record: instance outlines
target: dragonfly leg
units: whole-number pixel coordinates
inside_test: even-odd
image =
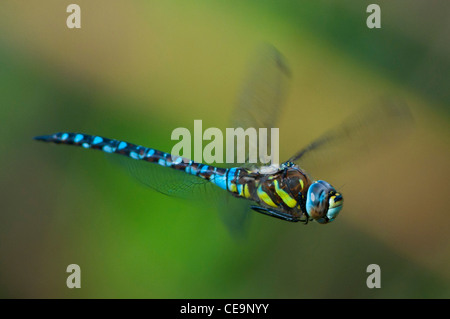
[[[284,167],[283,174],[283,180],[286,179],[287,175],[287,169],[288,171],[287,166],[285,169]]]
[[[263,214],[280,219],[287,221],[293,222],[297,222],[300,221],[291,215],[284,213],[280,211],[275,210],[266,208],[259,206],[252,205],[251,208],[252,209],[259,213]]]
[[[302,193],[300,191],[297,201],[299,204],[302,212],[306,217],[307,218],[303,221],[305,225],[307,225],[309,221],[309,216],[306,210],[306,201]]]

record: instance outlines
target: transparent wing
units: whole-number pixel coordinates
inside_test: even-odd
[[[336,170],[343,165],[349,165],[361,160],[361,157],[366,156],[378,150],[380,146],[389,144],[399,140],[404,135],[408,132],[412,125],[412,116],[406,103],[385,98],[375,105],[361,110],[350,117],[339,126],[329,131],[290,158],[289,161],[295,162],[300,166],[308,171],[323,171],[327,169]]]
[[[254,61],[252,61],[248,74],[243,86],[235,108],[231,115],[231,124],[233,128],[242,128],[246,130],[249,128],[255,128],[257,133],[260,128],[267,128],[267,148],[270,152],[271,140],[271,128],[274,128],[281,112],[281,108],[285,99],[287,84],[290,74],[290,72],[284,58],[274,46],[266,45],[258,50],[258,54]],[[248,154],[251,152],[257,154],[258,145],[250,140],[248,144],[248,149],[244,161],[237,159],[237,154],[246,150],[234,148],[234,163],[240,165],[249,162]],[[249,164],[258,165],[262,165],[258,155],[255,162]]]
[[[106,154],[110,160],[123,167],[135,178],[143,184],[157,191],[167,195],[190,199],[200,199],[209,203],[214,202],[214,206],[218,207],[221,218],[233,235],[241,237],[246,233],[250,211],[250,201],[234,197],[225,191],[203,179],[176,170],[114,154]],[[258,51],[257,57],[252,61],[249,73],[241,91],[236,107],[232,113],[231,122],[231,127],[236,128],[240,127],[244,129],[255,128],[257,133],[259,128],[268,128],[267,146],[270,151],[270,128],[275,127],[286,92],[286,85],[289,75],[289,71],[283,57],[274,47],[268,45]],[[238,166],[237,155],[241,150],[235,149],[234,153],[235,157],[234,163],[226,166]],[[249,142],[247,153],[251,150],[258,150],[257,145]],[[245,160],[239,161],[248,166],[248,156],[245,156]],[[254,164],[259,164],[259,156]]]
[[[237,198],[228,194],[222,194],[218,202],[218,208],[219,216],[225,225],[227,229],[234,238],[240,239],[244,239],[248,231],[248,227],[250,223],[250,218],[252,214],[250,207],[252,203],[251,201],[241,198]]]
[[[204,179],[186,173],[145,161],[133,159],[125,156],[114,154],[104,154],[110,161],[126,169],[129,174],[144,185],[164,194],[181,198],[190,199],[196,199],[217,198],[221,192],[226,192],[215,185]]]
[[[164,194],[180,198],[199,201],[202,207],[208,207],[214,210],[218,210],[221,219],[232,236],[236,238],[243,238],[247,232],[250,208],[251,202],[240,198],[236,198],[226,191],[203,179],[183,172],[144,161],[135,160],[131,158],[115,154],[104,154],[110,161],[126,169],[128,173],[142,184]]]

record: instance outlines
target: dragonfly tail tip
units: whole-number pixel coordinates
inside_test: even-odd
[[[43,135],[41,136],[37,136],[33,137],[34,140],[43,141],[48,141],[50,140],[52,136],[47,135]]]

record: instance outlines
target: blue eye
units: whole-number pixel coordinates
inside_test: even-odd
[[[311,216],[312,212],[318,208],[323,204],[326,199],[326,194],[325,187],[322,183],[318,182],[315,182],[309,187],[307,195],[306,208],[309,215]]]

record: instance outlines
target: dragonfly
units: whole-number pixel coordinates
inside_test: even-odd
[[[347,158],[357,158],[365,147],[383,140],[393,127],[400,127],[407,117],[408,108],[391,103],[382,103],[376,107],[364,110],[349,118],[336,128],[330,130],[308,145],[292,155],[288,160],[277,166],[245,163],[227,168],[198,162],[155,149],[116,139],[82,133],[64,132],[34,137],[39,141],[70,145],[101,151],[108,154],[116,154],[127,159],[127,165],[134,176],[148,186],[167,195],[175,196],[192,191],[199,185],[213,185],[217,189],[221,189],[232,196],[246,201],[246,207],[256,212],[286,221],[293,222],[328,224],[334,221],[342,210],[344,201],[342,193],[325,180],[314,180],[302,166],[303,162],[307,163],[311,157],[315,163],[331,159],[334,166],[339,160],[339,155],[346,154]],[[269,45],[251,67],[232,116],[232,122],[235,127],[250,128],[270,128],[275,126],[285,100],[287,83],[291,73],[284,57],[276,48]],[[336,150],[334,156],[329,155],[332,149]]]

